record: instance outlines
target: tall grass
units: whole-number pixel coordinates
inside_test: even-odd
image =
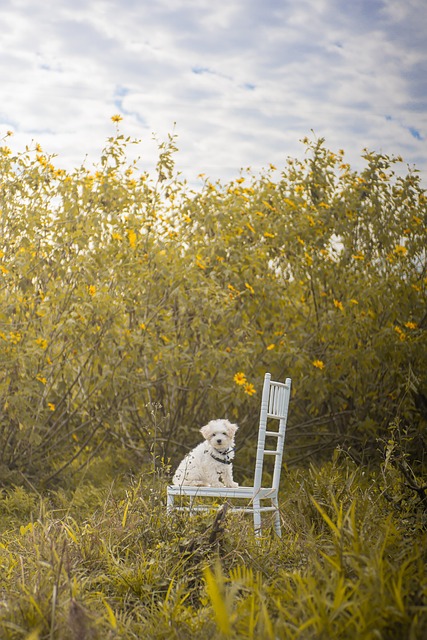
[[[254,539],[251,520],[243,515],[228,512],[221,529],[213,529],[215,512],[189,517],[180,513],[165,515],[165,479],[148,473],[140,478],[97,487],[89,483],[76,489],[58,490],[43,497],[17,487],[1,495],[2,533],[0,547],[0,637],[5,640],[73,640],[122,638],[137,639],[237,638],[276,639],[421,639],[427,637],[426,518],[421,505],[389,500],[403,488],[383,473],[366,473],[349,461],[339,456],[322,467],[287,471],[281,502],[283,538],[275,538],[268,521],[261,541]]]

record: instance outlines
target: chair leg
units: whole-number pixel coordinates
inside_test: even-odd
[[[167,513],[169,513],[173,510],[174,506],[174,495],[168,493],[167,496]]]
[[[274,514],[274,527],[275,533],[279,536],[277,537],[281,537],[281,525],[280,514],[277,500],[272,500],[272,503],[276,510]]]
[[[261,534],[261,524],[262,526],[261,517],[260,504],[260,500],[254,499],[253,506],[254,531],[256,536],[260,536]]]

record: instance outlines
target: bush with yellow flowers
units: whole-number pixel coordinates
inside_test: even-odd
[[[372,454],[392,422],[401,421],[417,451],[427,419],[426,334],[426,197],[416,170],[399,173],[401,160],[365,151],[363,169],[357,173],[345,161],[343,152],[331,153],[321,140],[305,141],[308,151],[303,160],[289,159],[281,171],[272,166],[255,176],[249,170],[227,184],[202,179],[198,189],[182,180],[174,165],[175,137],[160,144],[158,165],[152,176],[127,159],[127,147],[134,142],[116,130],[95,167],[64,171],[38,147],[13,155],[5,145],[0,149],[0,478],[6,483],[50,481],[87,466],[93,459],[108,459],[106,474],[117,467],[135,469],[146,462],[175,463],[185,450],[199,440],[197,429],[210,418],[226,416],[240,424],[236,471],[243,479],[252,457],[264,371],[270,371],[274,379],[293,378],[287,454],[290,463],[329,452],[339,445],[359,460]]]

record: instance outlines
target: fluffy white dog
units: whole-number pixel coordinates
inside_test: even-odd
[[[199,430],[206,440],[201,443],[188,454],[179,465],[173,478],[173,485],[182,485],[216,487],[237,487],[239,483],[233,482],[232,471],[232,461],[234,457],[234,435],[239,427],[225,419],[219,419],[211,421]]]

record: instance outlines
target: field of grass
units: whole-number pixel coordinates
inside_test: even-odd
[[[228,512],[220,526],[214,526],[216,511],[190,517],[177,512],[168,517],[165,508],[166,477],[148,472],[137,478],[122,477],[99,486],[94,482],[96,467],[80,486],[57,489],[42,495],[19,486],[0,493],[0,636],[2,640],[163,639],[255,638],[260,639],[347,639],[421,640],[427,636],[426,515],[422,499],[407,487],[395,469],[385,466],[374,473],[362,469],[337,452],[333,460],[318,467],[290,469],[284,475],[281,506],[283,538],[276,538],[267,521],[261,540],[254,538],[250,516]]]

